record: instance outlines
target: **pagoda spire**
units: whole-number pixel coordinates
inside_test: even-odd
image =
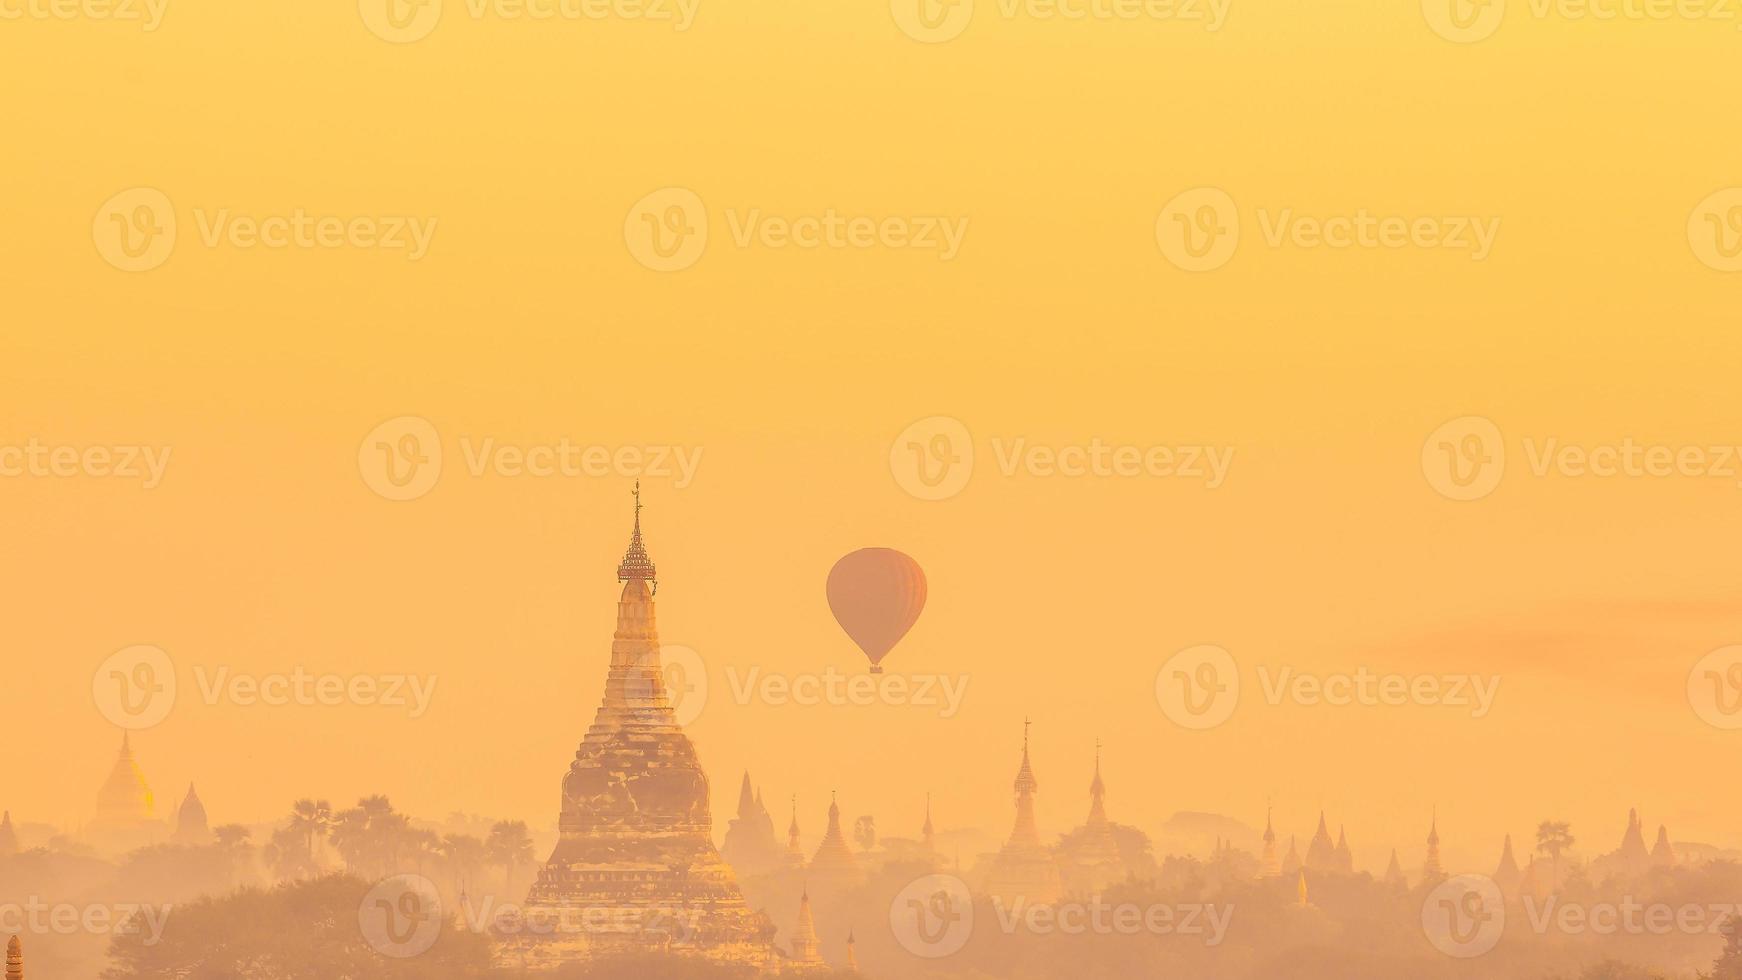
[[[618,571],[619,582],[646,581],[651,584],[651,592],[657,594],[656,566],[649,556],[644,546],[640,521],[640,514],[642,507],[640,481],[636,480],[633,493],[635,499],[632,537]]]
[[[841,823],[841,813],[834,793],[832,793],[825,836],[811,862],[812,871],[820,875],[842,877],[855,877],[858,873],[857,861],[845,838]]]
[[[801,867],[806,863],[800,840],[800,827],[797,819],[796,794],[792,798],[792,814],[788,830],[788,861],[797,867]]]
[[[846,941],[846,962],[845,967],[848,972],[858,973],[859,967],[856,950],[856,940],[854,932],[851,928]]]
[[[802,893],[797,923],[791,943],[791,959],[795,964],[816,965],[823,962],[819,952],[819,941],[816,930],[807,885]]]
[[[1105,809],[1105,787],[1101,772],[1101,753],[1102,743],[1098,739],[1095,744],[1095,761],[1094,776],[1090,787],[1091,799],[1091,807],[1088,819],[1089,826],[1105,825],[1108,821]]]
[[[1014,785],[1017,796],[1017,817],[1011,840],[1011,844],[1027,844],[1039,847],[1041,843],[1035,812],[1035,796],[1038,790],[1038,783],[1031,766],[1029,748],[1029,729],[1032,723],[1025,718],[1022,760]]]
[[[1440,855],[1440,837],[1437,831],[1437,806],[1434,811],[1429,835],[1427,839],[1427,852],[1423,867],[1423,881],[1429,883],[1435,883],[1446,878]]]
[[[23,959],[21,942],[19,936],[13,935],[10,940],[7,947],[5,980],[23,980]]]

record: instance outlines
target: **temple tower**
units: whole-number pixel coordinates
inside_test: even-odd
[[[666,689],[655,616],[656,571],[642,540],[640,488],[637,483],[634,530],[617,575],[622,586],[603,699],[561,784],[558,842],[527,896],[523,923],[505,923],[499,955],[526,968],[554,968],[563,962],[626,949],[655,949],[760,965],[773,961],[773,924],[747,906],[732,872],[713,845],[708,782],[694,748],[678,724]],[[578,920],[583,929],[565,928]]]
[[[1039,787],[1030,762],[1028,732],[1029,722],[1025,721],[1022,761],[1014,785],[1016,796],[1016,820],[1011,836],[995,860],[988,886],[989,893],[1009,908],[1020,901],[1026,904],[1051,904],[1063,896],[1063,886],[1058,867],[1051,854],[1041,841],[1035,813],[1035,798]]]
[[[1321,810],[1317,829],[1309,844],[1304,866],[1309,870],[1322,872],[1337,870],[1337,862],[1336,846],[1330,837],[1324,812]]]
[[[1394,847],[1391,853],[1390,860],[1383,881],[1386,886],[1395,892],[1402,893],[1408,891],[1408,885],[1400,864],[1397,852]]]
[[[1284,876],[1290,876],[1303,869],[1303,863],[1299,855],[1295,836],[1291,835],[1289,848],[1281,866],[1281,870]]]
[[[20,938],[14,934],[10,940],[7,947],[5,979],[10,980],[24,980],[22,948]]]
[[[1653,867],[1670,867],[1676,864],[1677,858],[1669,840],[1666,826],[1660,824],[1655,844],[1650,854],[1650,862]]]
[[[1113,826],[1107,815],[1105,801],[1106,789],[1101,770],[1101,747],[1098,741],[1095,747],[1094,775],[1090,787],[1091,804],[1085,825],[1073,838],[1064,856],[1067,869],[1065,884],[1068,893],[1086,897],[1100,894],[1107,886],[1126,880],[1128,873]]]
[[[1346,873],[1353,873],[1353,860],[1352,851],[1348,843],[1344,828],[1340,824],[1339,829],[1339,836],[1335,851],[1336,869]]]
[[[10,811],[6,811],[0,818],[0,856],[9,856],[19,852],[19,842],[10,815]]]
[[[1523,878],[1523,874],[1515,858],[1512,841],[1509,834],[1504,837],[1503,853],[1492,879],[1501,891],[1503,896],[1509,898],[1517,897]]]
[[[832,885],[856,882],[862,876],[858,862],[844,836],[838,802],[832,795],[825,835],[809,866],[812,875]]]
[[[825,964],[819,950],[820,944],[815,926],[808,888],[801,895],[800,909],[793,937],[790,942],[790,964],[801,967],[818,967]]]
[[[177,824],[173,839],[174,843],[193,846],[210,843],[211,837],[206,810],[196,793],[192,783],[178,811]]]
[[[786,858],[786,863],[789,868],[796,869],[801,869],[805,866],[806,861],[801,842],[800,829],[797,818],[796,795],[792,801],[792,814],[788,830],[788,840]]]
[[[784,856],[776,837],[771,816],[762,803],[760,794],[753,791],[749,773],[743,775],[736,817],[729,822],[722,850],[723,857],[741,875],[758,875],[770,873],[779,869],[783,863]]]
[[[1440,838],[1437,831],[1437,811],[1432,822],[1427,840],[1427,850],[1422,873],[1422,884],[1436,885],[1447,877],[1440,857]]]

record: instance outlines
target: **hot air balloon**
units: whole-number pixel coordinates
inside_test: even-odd
[[[915,624],[925,605],[927,590],[925,575],[916,561],[901,552],[886,548],[865,548],[846,555],[833,566],[827,579],[827,595],[830,607],[843,630],[862,650],[871,664],[871,673],[882,673],[881,661]]]

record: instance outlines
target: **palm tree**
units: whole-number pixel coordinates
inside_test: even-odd
[[[510,897],[514,894],[513,889],[514,872],[521,863],[530,862],[533,857],[533,847],[527,824],[521,821],[501,821],[492,826],[486,841],[486,851],[492,863],[503,866],[505,870],[505,890]]]
[[[228,878],[233,885],[237,877],[237,867],[247,860],[252,849],[249,843],[251,832],[247,827],[239,824],[225,824],[213,829],[214,844],[228,866]]]
[[[1575,842],[1568,822],[1544,821],[1539,826],[1537,833],[1537,851],[1549,855],[1551,862],[1551,880],[1554,888],[1558,890],[1560,881],[1558,870],[1558,862],[1562,853],[1570,849]]]
[[[333,819],[333,811],[328,800],[304,799],[294,802],[289,827],[304,840],[307,865],[311,868],[316,866],[315,848],[317,840],[327,835],[331,828]]]

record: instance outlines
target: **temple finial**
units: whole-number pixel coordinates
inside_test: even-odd
[[[653,593],[657,594],[656,566],[647,553],[642,538],[640,515],[642,507],[640,481],[637,480],[632,492],[635,500],[633,529],[631,541],[618,570],[619,582],[627,582],[637,580],[647,581],[651,584]]]

